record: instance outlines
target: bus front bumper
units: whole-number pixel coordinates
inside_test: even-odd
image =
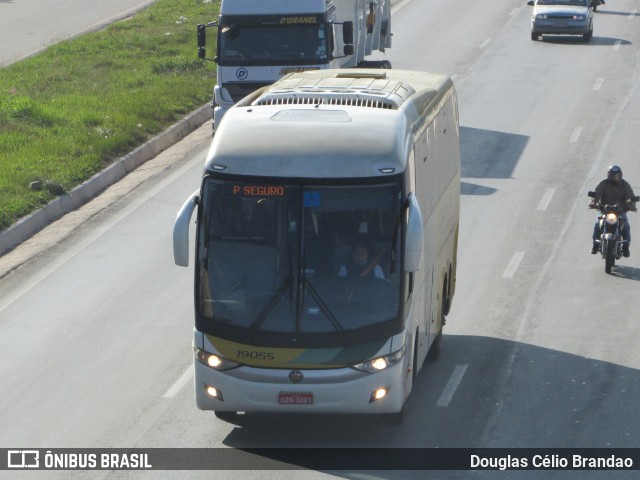
[[[197,361],[195,363],[195,384],[196,402],[199,409],[232,412],[328,413],[361,413],[365,414],[386,413],[396,413],[401,410],[410,387],[411,373],[407,370],[406,359],[378,373],[360,375],[356,378],[343,381],[332,381],[332,379],[345,379],[347,375],[353,377],[353,369],[345,368],[330,370],[302,370],[304,377],[299,383],[292,383],[289,379],[290,370],[279,370],[242,367],[224,372],[217,371]],[[383,398],[375,399],[375,394],[384,388],[386,392]]]

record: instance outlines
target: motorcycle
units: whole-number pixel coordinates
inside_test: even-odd
[[[599,239],[595,239],[596,243],[600,244],[600,251],[605,261],[605,273],[610,274],[616,260],[620,259],[622,255],[623,246],[626,241],[622,239],[621,232],[625,211],[635,211],[637,209],[615,203],[617,204],[590,204],[589,208],[598,210],[600,214],[598,217],[600,230],[601,234]],[[627,200],[626,203],[636,202],[640,200],[640,197],[636,196]],[[595,192],[589,191],[588,196],[592,198],[597,198]]]
[[[591,5],[593,9],[594,12],[596,12],[599,5],[604,5],[606,1],[602,0],[592,0]]]

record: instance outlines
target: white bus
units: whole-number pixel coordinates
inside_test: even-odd
[[[197,406],[228,420],[238,412],[383,413],[402,419],[415,377],[428,355],[437,358],[445,315],[449,312],[455,289],[460,190],[460,158],[457,98],[452,81],[446,76],[398,70],[345,69],[294,73],[252,94],[230,109],[216,134],[207,157],[201,187],[183,204],[174,227],[174,260],[181,267],[189,264],[189,222],[197,208],[197,233],[195,253],[195,326],[194,333],[195,389]],[[366,262],[354,261],[352,254],[362,256],[362,249],[369,253]]]

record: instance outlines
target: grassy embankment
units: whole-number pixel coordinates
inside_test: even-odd
[[[13,222],[81,183],[127,152],[142,144],[186,114],[211,100],[215,72],[214,63],[199,61],[196,52],[196,24],[210,21],[218,16],[219,2],[196,0],[159,0],[148,9],[99,31],[57,44],[33,57],[0,69],[0,231],[9,227]],[[29,187],[32,182],[40,182],[43,188],[35,192]]]

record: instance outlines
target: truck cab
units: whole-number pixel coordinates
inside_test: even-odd
[[[389,0],[378,0],[367,3],[363,0],[313,0],[302,2],[295,0],[282,0],[258,3],[248,0],[222,0],[219,20],[208,25],[217,28],[217,46],[214,60],[217,64],[217,78],[213,98],[213,128],[217,127],[226,111],[238,101],[259,88],[273,83],[286,74],[300,71],[365,66],[375,66],[363,59],[375,49],[383,51],[390,43],[390,13]],[[198,29],[199,58],[206,58],[206,26],[200,25]],[[389,62],[378,62],[380,67],[390,68]]]

